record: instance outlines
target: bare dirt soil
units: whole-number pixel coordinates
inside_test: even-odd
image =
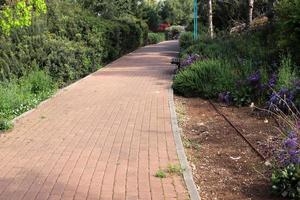
[[[208,101],[198,98],[185,98],[176,96],[175,100],[179,124],[182,129],[182,135],[188,158],[193,169],[194,180],[200,189],[199,192],[202,200],[242,200],[246,199],[257,200],[270,200],[276,199],[270,192],[270,170],[266,165],[264,160],[258,156],[255,152],[242,138],[213,108]],[[218,109],[230,119],[230,120],[265,157],[268,157],[262,144],[266,144],[270,140],[277,137],[278,133],[272,120],[267,120],[263,117],[254,115],[250,108],[223,107],[217,104]]]

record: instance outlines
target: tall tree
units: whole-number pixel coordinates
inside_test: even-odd
[[[209,33],[211,38],[213,39],[214,37],[213,22],[213,13],[212,0],[208,0],[209,14]]]
[[[174,24],[186,25],[191,21],[193,13],[193,0],[164,0],[166,1],[161,1],[159,4],[160,10],[160,14],[163,20],[171,23]]]
[[[129,14],[136,15],[140,15],[142,10],[142,6],[140,6],[144,3],[140,0],[79,0],[83,6],[91,10],[102,17],[111,19],[112,18],[117,17],[117,18],[123,15]]]
[[[248,19],[247,24],[249,28],[251,24],[253,19],[253,12],[254,4],[254,0],[248,0],[249,2],[248,1],[249,5],[249,8],[248,13],[249,11],[248,15]]]

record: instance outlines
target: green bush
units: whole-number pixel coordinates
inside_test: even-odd
[[[227,62],[220,60],[215,59],[211,60],[208,60],[196,62],[186,69],[181,71],[175,76],[173,84],[173,88],[175,92],[181,95],[188,96],[198,96],[206,98],[213,98],[217,97],[220,92],[228,91],[232,91],[235,85],[235,81],[237,78],[231,66]]]
[[[300,197],[300,183],[299,185],[300,177],[300,166],[298,165],[290,164],[290,165],[282,169],[276,170],[278,171],[273,172],[271,180],[272,182],[272,189],[273,191],[276,195],[291,199],[299,199]]]
[[[276,23],[277,27],[276,32],[277,39],[276,41],[278,45],[279,48],[290,51],[298,64],[300,64],[300,58],[299,54],[300,48],[300,31],[299,27],[300,15],[300,4],[299,0],[280,0],[276,3],[275,8],[275,12],[277,16],[277,19]]]
[[[193,33],[191,32],[185,32],[181,34],[179,40],[180,48],[184,50],[185,49],[186,49],[194,44]]]
[[[85,9],[79,4],[74,2],[60,1],[52,1],[47,3],[48,10],[46,15],[41,15],[32,19],[32,25],[27,27],[13,29],[10,35],[0,35],[0,129],[6,129],[10,127],[9,120],[30,109],[35,106],[44,99],[50,96],[56,87],[62,87],[97,70],[101,66],[147,43],[148,28],[145,22],[130,15],[123,16],[120,19],[116,18],[108,20],[98,16]]]
[[[113,60],[139,47],[147,42],[148,29],[146,23],[130,15],[121,17],[122,19],[107,20],[90,13],[90,11],[84,9],[77,3],[60,2],[49,2],[47,15],[34,19],[33,24],[30,28],[14,29],[10,37],[0,35],[0,81],[3,81],[21,77],[32,70],[31,66],[35,66],[43,70],[47,70],[53,78],[61,86],[65,85],[86,75],[97,70],[100,66]]]
[[[148,33],[148,44],[156,44],[165,40],[165,34],[163,33]]]
[[[0,118],[0,132],[3,131],[7,131],[13,128],[13,125],[9,120]]]
[[[185,28],[182,26],[170,26],[172,27],[168,27],[166,30],[166,35],[168,40],[177,39],[175,38],[179,37],[180,34],[185,31]]]
[[[292,63],[291,58],[290,56],[286,56],[288,57],[284,57],[281,62],[278,74],[278,79],[276,87],[277,90],[279,90],[282,88],[292,89],[293,85],[293,82],[297,79],[296,74],[294,70],[294,67]]]
[[[52,95],[57,88],[51,77],[47,73],[43,71],[33,71],[19,79],[8,81],[10,82],[2,82],[0,85],[0,109],[1,129],[7,129],[4,127],[9,127],[9,120],[10,120],[36,106],[40,102]]]

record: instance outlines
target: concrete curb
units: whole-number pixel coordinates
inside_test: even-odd
[[[173,90],[171,87],[169,90],[169,105],[171,116],[172,129],[174,137],[177,152],[180,163],[183,170],[183,177],[187,187],[190,197],[191,200],[201,200],[200,196],[197,189],[196,185],[193,179],[191,167],[189,165],[185,152],[181,138],[181,132],[178,126],[178,122],[177,118],[173,96]]]

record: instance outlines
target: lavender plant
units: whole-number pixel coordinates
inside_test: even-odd
[[[280,166],[285,167],[291,164],[297,165],[300,164],[300,153],[298,137],[296,131],[290,131],[287,136],[283,141],[282,147],[279,151],[278,162]]]
[[[200,56],[197,54],[189,54],[191,55],[187,55],[189,56],[184,60],[183,61],[181,64],[182,67],[185,68],[189,66],[199,60],[200,60]]]
[[[228,92],[225,92],[219,93],[218,100],[220,102],[225,103],[223,104],[230,105],[232,102],[232,98],[231,93],[227,91]]]
[[[291,199],[300,199],[300,145],[299,141],[300,131],[300,112],[296,109],[292,109],[293,104],[286,99],[282,98],[282,94],[278,94],[274,92],[272,95],[275,95],[276,97],[281,103],[280,105],[284,105],[291,113],[287,114],[276,106],[279,104],[273,104],[275,110],[266,110],[275,116],[280,123],[280,129],[283,137],[279,145],[275,144],[272,152],[273,152],[274,167],[271,179],[272,183],[272,190],[276,195],[284,197]]]

